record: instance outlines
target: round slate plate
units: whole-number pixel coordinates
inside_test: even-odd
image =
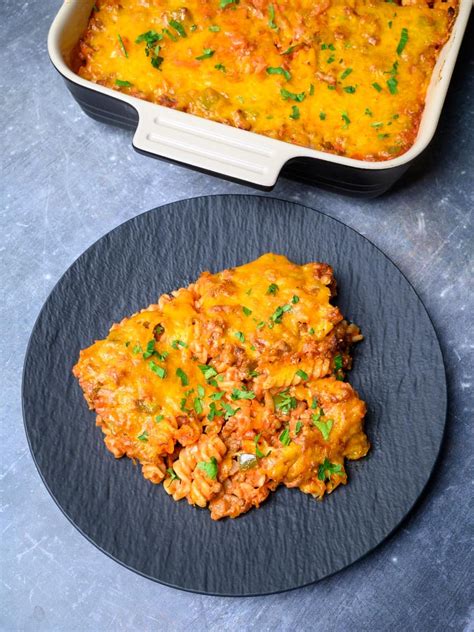
[[[340,222],[298,204],[256,196],[213,196],[186,200],[158,208],[126,222],[94,244],[70,267],[51,293],[36,322],[27,351],[23,385],[24,418],[31,451],[48,490],[67,517],[97,547],[132,570],[168,585],[202,593],[225,595],[255,595],[281,591],[309,584],[347,566],[375,547],[399,524],[418,498],[429,477],[438,453],[445,425],[446,389],[442,356],[431,321],[417,295],[400,271],[370,242]],[[101,431],[94,426],[95,415],[87,410],[80,388],[70,372],[80,350],[106,335],[111,324],[155,301],[160,294],[188,284],[204,270],[217,271],[249,261],[270,250],[297,262],[324,261],[333,265],[339,288],[337,303],[344,314],[360,326],[366,340],[357,346],[349,380],[368,404],[366,427],[372,446],[368,457],[348,465],[349,484],[319,502],[296,490],[278,489],[262,507],[234,520],[212,521],[208,512],[171,500],[160,486],[151,485],[129,459],[115,460],[103,444]]]

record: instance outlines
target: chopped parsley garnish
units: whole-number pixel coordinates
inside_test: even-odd
[[[203,54],[199,56],[196,57],[197,60],[204,60],[212,57],[213,56],[215,51],[211,49],[207,48],[204,48],[203,50]]]
[[[186,348],[187,346],[188,345],[184,342],[176,339],[177,340],[173,340],[171,344],[171,347],[176,350],[180,347]]]
[[[252,310],[244,306],[242,306],[242,310],[243,312],[246,316],[250,316],[252,314]]]
[[[315,331],[313,327],[311,327],[308,331],[308,332],[310,335],[314,335],[315,333]]]
[[[124,80],[116,79],[114,84],[120,87],[132,87],[133,85],[133,83]]]
[[[137,344],[133,347],[132,352],[133,353],[135,354],[142,353],[142,349],[140,345],[138,344]]]
[[[299,106],[293,105],[292,108],[292,112],[289,116],[290,119],[294,120],[298,120],[300,117],[300,111],[298,107]]]
[[[291,54],[296,48],[296,46],[291,46],[281,53],[283,55]]]
[[[200,398],[204,398],[205,394],[205,390],[203,386],[202,385],[198,385],[197,387],[197,391],[198,395]]]
[[[297,421],[295,427],[295,433],[297,436],[300,432],[303,426],[303,423],[301,421]]]
[[[314,95],[315,91],[314,84],[310,84],[309,95],[312,96]]]
[[[341,473],[342,471],[342,466],[339,464],[332,464],[326,457],[324,461],[319,467],[318,470],[318,479],[322,481],[329,480],[332,474]]]
[[[220,63],[214,66],[214,68],[225,73],[226,71],[226,69],[224,65]]]
[[[348,77],[352,72],[353,71],[352,68],[346,68],[342,73],[340,76],[341,81]]]
[[[213,421],[216,416],[220,417],[224,414],[224,410],[218,410],[215,403],[213,402],[212,401],[209,407],[209,412],[208,417],[209,421]]]
[[[169,25],[178,32],[178,33],[182,38],[186,38],[187,36],[185,29],[181,23],[173,19],[169,21]]]
[[[154,30],[151,30],[141,34],[136,38],[135,43],[140,44],[138,43],[145,42],[149,48],[157,42],[163,39],[163,36]]]
[[[379,133],[377,136],[379,140],[383,140],[389,137],[391,135],[388,133]]]
[[[165,28],[164,27],[163,31],[173,42],[177,42],[178,40],[178,39],[169,29]]]
[[[244,334],[240,331],[236,331],[234,335],[239,341],[243,343],[245,342],[245,338]]]
[[[280,324],[282,321],[283,314],[291,310],[291,306],[289,305],[284,305],[282,306],[278,306],[275,310],[273,314],[271,316],[271,321],[276,324]]]
[[[372,117],[373,115],[372,111],[368,108],[365,108],[364,114],[367,116]]]
[[[254,378],[259,376],[259,373],[257,371],[253,370],[252,370],[248,372],[248,376]]]
[[[298,102],[302,102],[305,98],[305,92],[297,93],[293,93],[283,88],[279,91],[281,95],[284,100],[290,100],[288,99],[294,100]]]
[[[356,87],[352,86],[345,86],[344,88],[343,86],[343,91],[347,93],[352,94],[356,92]]]
[[[225,393],[223,392],[215,392],[210,395],[210,399],[216,401],[221,400]]]
[[[186,386],[190,383],[186,374],[181,368],[177,368],[176,371],[176,375],[181,381],[182,386]]]
[[[335,51],[335,47],[334,44],[327,44],[323,43],[321,46],[321,50],[328,50]]]
[[[255,450],[255,454],[257,458],[263,458],[269,454],[265,455],[262,453],[258,445],[259,439],[260,441],[261,434],[259,434],[254,437]]]
[[[384,125],[383,122],[373,122],[372,124],[371,122],[371,127],[378,128],[382,127]]]
[[[299,301],[300,300],[298,296],[297,295],[293,295],[292,299],[291,300],[291,301],[293,304],[297,304]]]
[[[249,390],[243,389],[234,388],[231,395],[231,399],[234,400],[250,400],[255,398],[256,396],[254,392]]]
[[[203,408],[202,399],[198,397],[194,398],[193,407],[197,415],[198,415],[202,414],[203,410]]]
[[[124,43],[120,34],[117,35],[121,50],[125,57],[128,58],[128,53],[125,47]]]
[[[186,408],[187,399],[188,398],[184,397],[180,400],[180,410],[187,413],[190,411]]]
[[[274,402],[276,409],[280,411],[285,414],[289,414],[291,410],[296,408],[297,403],[295,398],[289,394],[289,389],[285,389],[279,393],[274,397]]]
[[[284,446],[288,446],[291,442],[290,433],[288,428],[285,428],[279,436],[280,441]]]
[[[408,41],[408,32],[407,28],[402,28],[401,33],[400,39],[396,51],[398,55],[401,55]]]
[[[341,354],[337,354],[334,358],[334,368],[337,370],[339,370],[343,368],[343,359]]]
[[[325,422],[321,421],[319,418],[315,420],[314,418],[318,416],[313,414],[313,423],[320,431],[325,441],[328,441],[329,435],[334,423],[332,419],[329,419]]]
[[[278,30],[278,27],[275,22],[275,12],[273,4],[269,4],[268,7],[268,11],[269,17],[268,26],[272,29],[274,30]]]
[[[347,113],[348,112],[343,112],[341,116],[341,117],[344,122],[344,124],[343,129],[347,129],[347,128],[351,122],[351,121]]]
[[[284,76],[287,81],[291,81],[291,73],[280,66],[281,67],[267,67],[266,72],[270,75],[280,75]]]
[[[155,417],[155,422],[157,423],[161,422],[164,418],[164,415],[160,414]]]
[[[147,442],[148,440],[148,433],[145,429],[140,435],[138,435],[137,439],[143,442]]]
[[[232,4],[237,4],[238,2],[238,0],[220,0],[220,8],[223,9]]]
[[[373,84],[372,82],[372,87],[378,91],[379,92],[381,92],[383,88],[381,87],[379,83],[375,82]]]
[[[335,61],[335,57],[336,56],[332,55],[331,56],[327,58],[326,62],[329,64],[333,63]]]
[[[150,357],[154,354],[155,350],[154,351],[155,344],[155,340],[153,339],[147,343],[146,351],[143,354],[143,358],[146,359]]]
[[[322,111],[321,111],[319,115],[320,120],[322,121],[326,120],[326,113]]]
[[[198,28],[196,24],[194,24],[190,26],[190,30],[193,32],[197,30],[197,28]]]
[[[217,372],[212,366],[208,365],[198,365],[199,368],[203,374],[205,379],[209,380],[217,376]]]
[[[218,465],[217,461],[215,457],[211,457],[209,462],[205,461],[197,463],[197,467],[205,472],[209,478],[216,481],[218,470]]]
[[[300,369],[296,371],[296,376],[300,377],[303,380],[308,380],[309,378],[308,374],[304,371]]]
[[[276,284],[273,283],[269,285],[266,293],[269,294],[274,295],[278,292],[279,288]]]
[[[256,329],[262,329],[265,325],[266,324],[262,321],[258,323],[256,327],[258,328]]]
[[[227,420],[234,415],[241,409],[239,408],[233,409],[228,403],[224,402],[223,401],[222,406],[225,412],[224,418]]]
[[[328,90],[336,90],[336,86],[334,85],[328,84],[327,87]]]
[[[391,76],[386,82],[390,92],[393,95],[397,94],[398,90],[397,88],[398,86],[398,81],[395,76]]]
[[[208,30],[212,32],[220,32],[221,28],[217,25],[212,25],[210,26],[209,26]]]
[[[167,472],[170,477],[170,481],[172,482],[175,480],[181,480],[179,476],[176,473],[173,468],[167,468],[166,472]]]
[[[166,375],[166,370],[162,367],[157,364],[152,360],[151,360],[149,364],[151,370],[162,379],[164,379]]]

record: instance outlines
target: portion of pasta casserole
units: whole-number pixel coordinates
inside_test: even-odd
[[[143,476],[154,483],[161,483],[175,500],[186,498],[191,504],[210,508],[212,519],[237,516],[262,503],[279,484],[297,488],[319,499],[347,480],[344,459],[359,459],[367,453],[370,445],[362,427],[366,406],[344,377],[351,366],[350,347],[362,338],[357,326],[344,320],[338,308],[330,302],[336,291],[332,268],[324,263],[293,264],[283,256],[266,254],[253,262],[214,274],[205,271],[195,283],[159,298],[157,303],[113,326],[107,338],[82,351],[74,372],[105,436],[106,447],[117,457],[127,456],[141,462]]]
[[[103,0],[96,0],[87,28],[73,54],[72,67],[83,78],[136,97],[212,120],[302,146],[369,161],[390,159],[405,152],[415,141],[424,107],[427,89],[439,51],[448,39],[458,6],[457,0],[237,0]]]

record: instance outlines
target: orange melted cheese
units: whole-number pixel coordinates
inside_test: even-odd
[[[432,71],[441,47],[448,39],[458,0],[402,0],[401,4],[376,0],[321,0],[316,4],[309,0],[269,2],[265,0],[243,0],[225,3],[218,0],[192,0],[184,5],[177,0],[99,0],[71,63],[82,77],[143,99],[288,142],[363,160],[385,160],[405,152],[415,140]]]
[[[278,255],[268,254],[248,264],[214,274],[206,272],[192,285],[160,298],[158,303],[113,326],[107,338],[82,351],[74,371],[104,433],[107,446],[118,458],[125,454],[142,462],[144,475],[155,483],[165,479],[165,488],[176,499],[186,497],[192,504],[209,505],[213,518],[237,515],[260,503],[280,482],[319,497],[345,481],[344,458],[361,458],[369,448],[362,426],[366,406],[348,384],[340,380],[351,364],[349,346],[360,337],[357,327],[348,324],[330,302],[335,285],[330,266],[314,262],[299,266]],[[252,463],[250,468],[240,467],[242,459]],[[321,467],[330,463],[327,477]]]

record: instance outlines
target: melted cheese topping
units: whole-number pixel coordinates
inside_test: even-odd
[[[308,0],[268,2],[264,0],[192,0],[185,5],[175,0],[99,0],[93,10],[87,30],[74,54],[72,65],[82,77],[149,101],[292,143],[364,160],[385,160],[404,153],[415,140],[432,71],[441,47],[449,36],[458,0],[402,0],[401,4],[376,0]]]
[[[237,515],[260,503],[280,482],[319,497],[345,481],[344,458],[361,458],[369,448],[362,426],[366,406],[349,385],[341,380],[350,365],[349,346],[361,337],[356,326],[347,324],[330,301],[335,285],[330,266],[316,262],[297,266],[282,256],[267,254],[248,264],[214,274],[205,271],[196,283],[160,298],[159,302],[111,327],[108,337],[81,352],[75,371],[89,404],[97,413],[97,421],[104,431],[107,447],[118,457],[125,454],[142,462],[144,476],[157,483],[165,479],[166,490],[177,500],[186,497],[190,503],[210,507],[212,518]]]

